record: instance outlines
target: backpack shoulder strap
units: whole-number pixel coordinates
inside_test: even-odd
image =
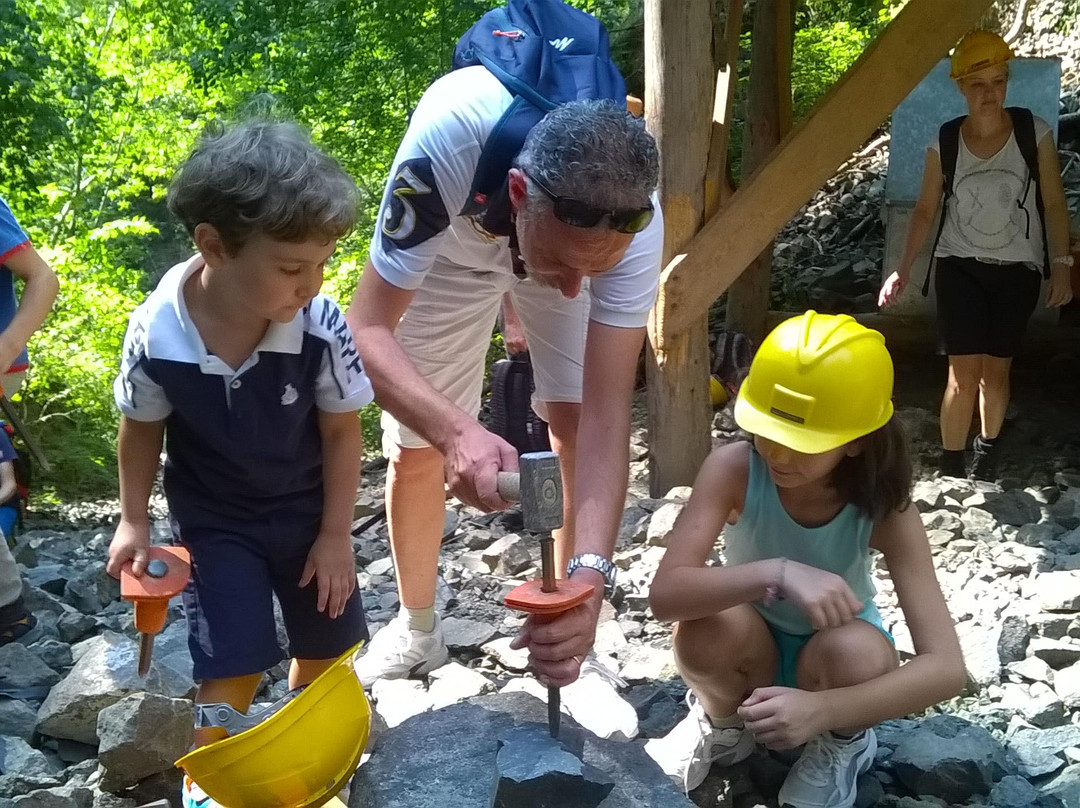
[[[966,116],[962,116],[946,122],[940,127],[938,140],[942,174],[942,190],[943,194],[938,229],[931,250],[927,270],[922,289],[922,296],[928,296],[932,271],[934,264],[934,254],[941,237],[946,218],[948,200],[953,195],[954,181],[959,148],[960,130]]]
[[[1042,224],[1043,260],[1043,277],[1049,277],[1049,262],[1045,215],[1041,185],[1038,150],[1033,113],[1028,108],[1012,106],[1006,108],[1012,120],[1014,135],[1020,151],[1028,170],[1028,180],[1023,196],[1018,202],[1019,207],[1024,208],[1030,188],[1034,183],[1036,194],[1036,207]]]

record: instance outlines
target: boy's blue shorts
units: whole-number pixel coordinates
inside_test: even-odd
[[[317,611],[318,584],[314,579],[304,588],[298,587],[309,551],[318,533],[319,523],[310,521],[254,519],[239,523],[222,521],[216,526],[181,527],[173,520],[173,543],[185,546],[192,555],[192,578],[182,597],[187,619],[194,680],[219,679],[261,673],[287,657],[278,640],[273,595],[279,602],[288,641],[288,657],[319,660],[336,658],[358,642],[369,638],[359,590],[354,589],[342,614],[335,619]]]
[[[814,635],[800,635],[787,633],[782,631],[765,621],[776,644],[779,659],[777,671],[773,685],[783,687],[798,688],[796,672],[798,656],[802,649]],[[893,637],[884,627],[875,608],[870,615],[864,609],[864,615],[858,619],[864,619],[881,631],[891,644],[895,646],[895,641]]]

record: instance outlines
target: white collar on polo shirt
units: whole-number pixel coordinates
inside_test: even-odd
[[[303,343],[304,325],[307,309],[301,309],[289,323],[271,322],[266,333],[249,358],[239,370],[234,370],[217,357],[208,353],[204,343],[188,313],[182,292],[187,279],[205,265],[202,256],[196,253],[192,258],[173,267],[165,274],[145,305],[149,308],[147,322],[146,349],[148,358],[194,363],[198,363],[203,372],[230,375],[240,372],[254,364],[259,353],[268,352],[287,354],[299,354]]]

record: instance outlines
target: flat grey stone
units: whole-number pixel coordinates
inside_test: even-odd
[[[1054,797],[1060,800],[1064,808],[1080,808],[1080,762],[1069,766],[1064,771],[1042,787],[1042,793],[1047,796]]]
[[[37,718],[37,711],[26,702],[20,700],[6,699],[0,699],[0,727],[5,734],[21,738],[28,742],[32,741],[35,730]]]
[[[543,703],[524,693],[487,696],[439,710],[418,715],[381,734],[371,750],[371,756],[353,780],[350,801],[351,808],[445,808],[451,795],[454,808],[492,808],[498,788],[498,768],[499,738],[515,726],[532,726],[535,731],[546,734],[546,708]],[[617,784],[600,804],[604,808],[692,808],[693,804],[665,776],[639,745],[601,740],[587,734],[583,762],[606,774]],[[562,725],[581,731],[570,719],[564,716]]]
[[[510,728],[500,736],[500,745],[496,761],[499,777],[493,808],[519,808],[523,806],[544,806],[574,808],[597,808],[614,788],[614,781],[604,773],[585,763],[582,759],[553,739],[541,726],[533,724]]]
[[[54,686],[38,712],[38,732],[58,738],[66,738],[88,744],[97,745],[97,721],[99,712],[131,693],[144,691],[172,697],[186,697],[191,689],[191,683],[154,659],[147,677],[141,679],[137,674],[137,647],[134,640],[110,631],[81,643],[73,650],[77,659],[74,667],[60,683]]]
[[[100,782],[102,790],[114,792],[130,787],[149,776],[172,768],[175,761],[189,750],[193,735],[194,707],[191,701],[144,693],[134,693],[101,710],[97,724],[97,734],[100,741],[99,758],[103,770]]]
[[[1066,762],[1062,754],[1066,748],[1080,746],[1080,726],[1073,725],[1042,729],[1020,728],[1007,741],[1009,759],[1015,763],[1019,774],[1028,778],[1039,777],[1056,771],[1065,766]]]
[[[478,648],[491,639],[497,632],[496,628],[486,622],[450,616],[442,620],[442,628],[444,639],[448,648],[453,650]]]
[[[9,775],[19,775],[29,777],[48,777],[55,774],[55,770],[46,757],[41,751],[30,746],[24,739],[8,735],[0,735],[0,772]]]
[[[891,761],[897,776],[908,789],[917,794],[932,794],[950,802],[963,802],[978,794],[988,794],[994,782],[1008,773],[1004,751],[991,734],[981,727],[952,715],[940,715],[929,718],[904,737],[897,745],[891,757]]]
[[[39,656],[20,643],[10,642],[0,647],[0,684],[7,688],[19,689],[23,688],[52,687],[60,681],[60,675],[46,664]]]

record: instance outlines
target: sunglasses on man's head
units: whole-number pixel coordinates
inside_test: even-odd
[[[625,208],[612,210],[599,209],[579,199],[557,195],[542,182],[534,176],[527,174],[528,178],[553,202],[553,213],[558,220],[575,227],[591,228],[596,226],[606,219],[608,226],[617,232],[633,234],[643,231],[653,219],[654,209],[651,200],[646,207]]]

